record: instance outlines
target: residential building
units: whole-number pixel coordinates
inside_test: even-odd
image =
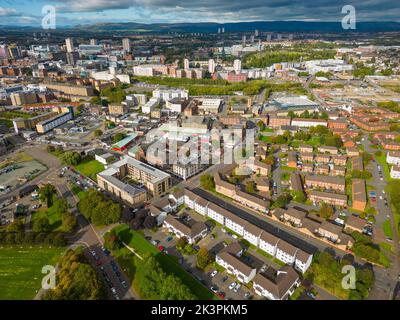
[[[345,179],[340,177],[336,177],[317,175],[306,175],[305,178],[305,186],[308,188],[321,188],[331,190],[335,190],[340,192],[344,192],[345,190]]]
[[[338,226],[327,221],[323,221],[317,230],[317,234],[322,237],[334,243],[336,243],[340,242],[340,237],[342,233],[342,227]]]
[[[310,199],[314,204],[325,203],[333,205],[342,207],[346,207],[347,205],[347,199],[348,201],[347,195],[342,194],[338,194],[326,192],[316,191],[315,192],[314,190],[309,192],[309,197]]]
[[[54,129],[71,120],[73,120],[74,116],[73,112],[71,111],[72,112],[67,112],[59,114],[49,119],[43,121],[36,124],[36,131],[41,134],[44,134]]]
[[[365,180],[359,179],[353,179],[352,184],[352,207],[357,210],[362,211],[364,211],[366,207],[367,203],[367,198],[366,191]]]
[[[338,153],[338,149],[336,147],[326,146],[322,146],[318,148],[318,151],[321,153],[328,153],[333,155],[337,155]]]
[[[124,159],[110,165],[108,169],[102,172],[97,175],[99,187],[107,191],[111,189],[113,194],[123,193],[126,190],[131,191],[134,196],[137,192],[131,188],[137,189],[128,184],[121,181],[126,177],[129,177],[138,181],[139,181],[145,185],[149,193],[154,197],[159,197],[166,194],[171,189],[171,179],[170,175],[135,159],[129,156],[124,156]],[[130,198],[134,203],[131,204],[137,204],[136,199]]]
[[[184,180],[186,180],[200,172],[200,165],[197,163],[190,163],[186,164],[178,163],[172,166],[173,173]]]
[[[186,224],[183,220],[172,216],[173,215],[168,215],[165,219],[163,225],[168,231],[173,233],[179,238],[186,238],[189,244],[193,244],[197,242],[206,236],[208,232],[208,228],[207,225],[201,222],[194,221],[190,221],[190,224]]]
[[[364,167],[362,158],[358,156],[354,157],[353,157],[351,161],[352,161],[352,170],[355,171],[364,171]]]
[[[112,115],[123,115],[127,113],[128,111],[128,107],[126,105],[120,104],[122,105],[115,104],[111,104],[108,106],[109,114]]]
[[[394,179],[400,179],[400,167],[399,165],[396,165],[392,166],[390,173],[391,178]]]
[[[277,271],[271,268],[270,268],[264,273],[260,273],[254,278],[253,283],[253,288],[255,293],[270,300],[286,300],[293,294],[295,290],[300,284],[300,279],[297,273],[292,267],[288,266],[284,266]]]
[[[292,118],[291,124],[292,126],[305,127],[310,128],[308,127],[323,126],[327,127],[327,121],[322,119],[308,119],[298,118],[294,118],[293,120]]]
[[[276,250],[276,258],[284,263],[289,265],[293,265],[295,261],[296,254],[298,250],[299,249],[295,247],[287,242],[283,240],[280,240],[277,245]]]
[[[400,165],[400,151],[390,151],[387,153],[387,157],[386,160],[388,164],[395,165]]]

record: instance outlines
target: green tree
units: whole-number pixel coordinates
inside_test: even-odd
[[[81,155],[77,152],[73,151],[66,151],[61,157],[62,162],[67,165],[74,166],[78,165],[82,160],[82,159]]]
[[[201,247],[197,254],[197,260],[196,264],[198,268],[202,269],[202,270],[206,268],[210,261],[210,256],[208,251],[205,247]]]
[[[325,203],[322,203],[319,211],[319,215],[321,218],[328,219],[333,216],[334,212],[334,211],[333,207]]]
[[[200,181],[201,187],[207,190],[211,190],[210,191],[215,189],[215,183],[214,179],[211,175],[207,174],[203,174],[200,178]]]
[[[43,232],[45,233],[50,231],[51,227],[49,220],[47,217],[42,217],[38,219],[33,221],[33,223],[32,230],[35,232]]]
[[[256,187],[254,181],[249,181],[248,183],[247,181],[245,188],[246,192],[252,194],[256,193]]]
[[[123,133],[116,133],[118,134],[114,135],[112,139],[113,143],[116,143],[124,139],[127,136]]]
[[[53,185],[49,184],[47,184],[42,187],[42,188],[39,189],[39,197],[41,201],[46,203],[47,207],[50,208],[53,204],[53,198],[56,194],[57,193],[56,189]]]
[[[96,129],[93,133],[95,137],[101,137],[103,134],[102,130],[97,129],[97,131]]]

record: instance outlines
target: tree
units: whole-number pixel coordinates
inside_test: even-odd
[[[66,151],[61,157],[62,162],[68,165],[75,166],[79,164],[82,160],[82,159],[81,155],[77,152],[73,151]]]
[[[6,231],[9,232],[15,233],[19,232],[23,232],[25,229],[25,225],[23,220],[21,219],[15,219],[9,226],[8,224]]]
[[[100,130],[98,129],[94,131],[94,136],[97,137],[101,137],[103,134],[104,133]]]
[[[114,135],[112,139],[113,143],[116,143],[124,139],[127,136],[123,133],[116,133],[118,134]]]
[[[197,267],[203,270],[206,268],[210,261],[210,256],[208,251],[205,247],[201,247],[197,254],[197,261],[196,263]]]
[[[257,125],[260,131],[264,131],[266,127],[264,122],[261,120],[257,122]]]
[[[56,189],[53,185],[49,184],[46,184],[46,185],[39,189],[39,197],[41,201],[46,203],[47,207],[50,208],[53,204],[53,198],[56,194],[57,193]]]
[[[203,174],[200,178],[200,183],[202,188],[210,191],[215,189],[215,183],[214,179],[211,175],[207,174]]]
[[[188,241],[186,237],[182,237],[180,238],[176,241],[176,245],[177,249],[182,250],[188,243]]]
[[[306,196],[303,191],[294,191],[292,192],[293,198],[293,200],[300,203],[305,203],[307,199]]]
[[[106,248],[112,251],[117,250],[119,250],[123,245],[122,241],[119,238],[114,228],[112,230],[108,232],[104,235],[105,245]]]
[[[62,228],[64,231],[65,232],[70,232],[74,230],[76,228],[77,224],[77,220],[75,216],[72,213],[68,212],[66,212],[61,215],[62,220]]]
[[[248,183],[247,181],[245,188],[246,192],[251,194],[256,193],[256,187],[254,181],[249,181]]]
[[[280,195],[276,200],[273,205],[273,208],[283,208],[287,205],[289,204],[292,199],[291,195],[287,193]]]
[[[33,221],[32,231],[40,233],[41,232],[46,232],[50,231],[51,228],[49,219],[46,217],[42,217],[38,219]]]
[[[47,152],[51,153],[55,152],[55,147],[52,145],[48,145],[46,149],[47,151]]]
[[[318,214],[321,218],[328,219],[334,214],[334,210],[333,207],[325,203],[322,203]]]

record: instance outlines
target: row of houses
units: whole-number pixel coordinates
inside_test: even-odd
[[[244,205],[264,213],[268,213],[271,204],[270,200],[264,198],[260,198],[254,195],[244,192],[238,187],[222,179],[220,173],[216,173],[214,176],[214,180],[217,192],[229,197],[238,202]]]
[[[303,273],[310,267],[312,260],[312,254],[307,253],[279,238],[239,217],[231,212],[197,195],[191,191],[186,189],[185,192],[185,204],[196,212],[213,220],[231,230],[242,237],[250,243],[268,254],[289,265],[294,266],[295,269]]]

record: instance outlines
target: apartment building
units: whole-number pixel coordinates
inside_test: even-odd
[[[214,173],[214,180],[216,188],[216,191],[221,194],[223,194],[231,198],[233,198],[236,194],[236,186],[225,181],[221,179],[220,173],[216,173],[215,175]]]
[[[347,163],[347,156],[345,155],[334,155],[330,158],[332,158],[332,163],[333,161],[334,165],[345,166]]]
[[[47,133],[48,132],[71,120],[73,120],[74,116],[73,112],[65,112],[43,121],[36,124],[36,131],[41,134]]]
[[[255,268],[253,268],[245,263],[240,259],[241,253],[243,251],[239,251],[231,245],[230,245],[224,249],[216,255],[216,263],[226,269],[227,273],[235,276],[242,283],[246,284],[253,280],[256,275],[257,271]],[[236,243],[232,244],[236,247]]]
[[[209,218],[223,225],[225,224],[225,218],[224,213],[225,215],[226,210],[213,203],[210,203],[208,206],[207,215]],[[235,226],[230,226],[233,227]]]
[[[295,262],[294,264],[294,268],[304,274],[308,269],[311,266],[313,258],[313,255],[303,251],[299,249],[296,254]]]
[[[283,240],[280,240],[277,245],[276,249],[276,253],[275,257],[279,260],[289,265],[293,265],[295,261],[297,250],[299,249],[294,246]]]
[[[105,190],[112,189],[122,193],[126,189],[132,189],[130,184],[124,183],[122,181],[123,179],[128,178],[134,179],[143,183],[146,187],[148,192],[154,197],[160,197],[166,194],[170,189],[172,185],[170,175],[151,166],[137,160],[129,156],[124,156],[124,159],[110,165],[108,169],[98,174],[98,183],[101,188]],[[116,180],[123,183],[120,183],[115,184]]]
[[[243,238],[253,245],[257,247],[259,247],[260,241],[260,237],[261,235],[264,231],[258,227],[254,225],[247,222],[246,222],[244,230]]]
[[[186,223],[180,219],[176,218],[169,214],[165,219],[163,225],[168,231],[173,233],[179,238],[186,238],[189,244],[193,244],[197,242],[203,238],[208,234],[208,227],[204,223],[195,221],[190,221],[190,225]]]
[[[302,223],[304,218],[306,217],[306,213],[302,211],[297,210],[293,208],[286,210],[278,208],[274,211],[274,215],[281,221],[288,222],[294,226],[299,228],[302,227]]]
[[[345,179],[340,177],[336,177],[319,175],[306,175],[305,178],[305,186],[308,188],[320,188],[330,190],[335,190],[340,192],[344,192],[345,190]]]
[[[270,268],[264,273],[260,273],[254,278],[253,283],[253,288],[255,293],[270,300],[286,300],[294,293],[295,289],[299,286],[301,282],[299,276],[293,268],[289,266],[284,266],[278,270]]]
[[[332,155],[337,155],[338,153],[338,149],[336,147],[326,146],[322,146],[318,148],[318,150],[319,152],[325,154],[323,153],[328,153]]]
[[[300,158],[302,162],[313,162],[314,160],[314,153],[310,152],[307,152],[301,151],[299,155]]]
[[[290,126],[291,124],[291,118],[289,117],[280,117],[270,116],[269,119],[268,125],[273,128],[277,128],[283,126]]]
[[[330,172],[330,175],[335,176],[339,176],[344,177],[346,174],[346,169],[347,171],[346,167],[342,166],[337,166],[335,165]]]
[[[355,171],[364,171],[364,166],[363,161],[361,157],[357,156],[358,157],[354,157],[351,159],[352,165],[352,170]]]
[[[328,193],[329,192],[314,191],[314,190],[309,192],[309,198],[314,204],[325,203],[330,204],[335,206],[346,207],[347,205],[347,199],[348,201],[347,195],[342,194]]]
[[[312,146],[304,145],[300,145],[299,148],[298,147],[300,153],[306,153],[310,154],[311,153],[312,155],[313,151],[313,147]]]
[[[342,227],[333,224],[326,221],[323,221],[317,230],[317,234],[322,237],[334,243],[336,243],[340,242],[340,237],[342,233]]]
[[[313,173],[314,171],[314,164],[310,163],[303,163],[301,166],[301,171],[304,172],[309,173]]]
[[[26,118],[17,118],[13,120],[13,125],[15,133],[17,133],[18,134],[21,129],[31,130],[36,129],[36,125],[39,123],[52,118],[56,116],[58,114],[55,112],[48,112],[46,113],[40,114],[36,116],[30,118],[24,119]]]
[[[45,84],[41,84],[41,86],[45,86],[48,90],[58,91],[68,95],[79,96],[89,97],[94,95],[94,90],[92,86],[85,86],[68,84],[60,83],[43,83]]]
[[[251,194],[238,190],[236,190],[236,193],[233,199],[238,202],[244,205],[254,209],[261,212],[268,212],[269,210],[270,205],[270,201],[266,199],[263,199]]]
[[[267,176],[272,172],[271,165],[269,165],[261,161],[262,160],[258,157],[257,156],[253,163],[251,166],[253,172],[262,176]]]
[[[392,166],[390,173],[391,178],[394,179],[400,179],[400,167],[399,165],[396,165]]]
[[[387,157],[386,159],[388,164],[395,165],[400,165],[400,152],[398,151],[390,151],[387,153]]]
[[[172,170],[175,175],[184,180],[186,180],[190,178],[200,172],[200,165],[197,163],[191,163],[185,164],[180,163],[176,164],[173,164]]]
[[[326,164],[330,163],[331,159],[331,156],[330,155],[322,154],[318,154],[315,159],[316,163],[321,164]]]
[[[327,121],[322,119],[308,119],[298,118],[294,118],[293,120],[292,118],[291,125],[293,126],[302,127],[302,128],[306,127],[307,128],[319,126],[323,126],[327,127]]]
[[[277,245],[280,240],[280,239],[269,233],[265,231],[263,231],[260,237],[259,242],[259,248],[268,254],[275,257],[276,253]]]
[[[365,181],[361,179],[353,179],[352,182],[352,198],[353,196],[352,203],[352,207],[357,210],[362,211],[364,211],[366,207],[367,203],[367,198]]]
[[[330,173],[330,169],[329,165],[325,164],[322,164],[315,167],[315,173],[319,175],[328,175]]]
[[[123,115],[127,113],[128,111],[128,107],[125,105],[124,104],[118,105],[111,104],[110,106],[109,104],[108,110],[110,115]]]

